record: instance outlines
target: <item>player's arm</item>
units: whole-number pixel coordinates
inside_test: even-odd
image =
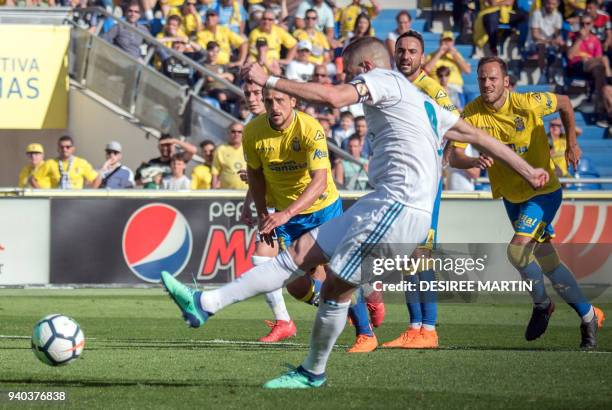
[[[480,154],[477,158],[469,156],[465,154],[465,146],[461,145],[449,144],[452,145],[449,159],[449,163],[451,167],[459,169],[466,169],[472,176],[472,172],[477,175],[480,169],[485,169],[491,167],[494,163],[494,159],[486,155]]]
[[[327,186],[327,169],[317,169],[310,171],[311,182],[307,186],[300,196],[285,209],[267,216],[264,222],[260,227],[260,232],[264,234],[270,234],[275,227],[282,225],[294,216],[299,214],[310,207],[324,192]]]
[[[339,108],[359,102],[360,98],[356,87],[351,84],[343,84],[334,86],[324,85],[316,83],[301,83],[289,80],[275,78],[275,81],[267,81],[271,78],[262,68],[260,65],[251,63],[245,66],[241,72],[241,76],[244,80],[253,82],[262,86],[270,87],[293,96],[297,98],[306,100],[312,103],[319,104],[328,105],[334,108]],[[365,92],[367,95],[367,88],[364,83]]]
[[[546,170],[540,169],[535,169],[510,149],[483,131],[470,125],[460,118],[450,130],[446,132],[445,137],[452,141],[462,142],[471,144],[476,147],[479,151],[484,152],[507,165],[514,170],[533,186],[534,189],[538,189],[544,186],[548,181],[549,176]]]
[[[267,209],[265,196],[266,188],[266,183],[262,167],[257,169],[247,166],[247,176],[249,188],[247,194],[247,199],[250,193],[251,198],[255,204],[258,218],[264,218],[267,214]]]
[[[566,134],[567,145],[565,153],[567,165],[572,164],[575,170],[576,169],[581,157],[581,150],[577,142],[575,119],[574,111],[569,98],[565,95],[556,94],[557,104],[557,108],[560,113],[561,118]]]

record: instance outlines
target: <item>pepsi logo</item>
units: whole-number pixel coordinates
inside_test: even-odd
[[[123,231],[122,244],[123,255],[127,265],[134,274],[141,279],[148,282],[157,283],[161,281],[161,272],[165,270],[175,276],[181,272],[189,261],[191,255],[193,242],[191,229],[185,217],[174,207],[160,203],[152,203],[144,206],[135,211],[129,219]]]

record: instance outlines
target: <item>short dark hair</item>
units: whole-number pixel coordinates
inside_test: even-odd
[[[214,49],[220,47],[218,43],[215,41],[209,41],[206,46],[206,50],[209,51]]]
[[[318,13],[316,9],[312,8],[311,8],[307,10],[306,9],[305,16],[309,13],[312,13],[313,12],[317,14],[318,17]]]
[[[354,120],[355,122],[360,121],[366,121],[366,120],[365,116],[358,116],[354,118]]]
[[[58,139],[58,143],[65,142],[71,142],[69,143],[74,144],[73,138],[71,136],[67,135],[63,135]]]
[[[349,118],[354,119],[354,115],[351,112],[347,110],[340,113],[340,119],[347,117],[351,117]]]
[[[180,26],[181,22],[182,24],[182,20],[181,16],[177,15],[172,15],[167,18],[167,23],[169,23],[171,21],[176,20]]]
[[[159,139],[159,141],[161,141],[166,139],[170,139],[172,138],[171,134],[167,133],[162,133]]]
[[[183,154],[185,153],[177,153],[173,155],[171,159],[171,163],[173,161],[181,161],[185,163],[187,163],[186,156]]]
[[[485,57],[480,60],[477,67],[477,71],[480,71],[481,67],[487,64],[491,63],[495,63],[499,64],[501,70],[503,75],[506,76],[508,75],[508,68],[506,63],[504,60],[497,56],[488,56],[490,57]]]
[[[398,20],[399,22],[399,18],[404,15],[405,16],[410,20],[408,21],[412,21],[412,17],[408,11],[406,10],[402,10],[397,13],[395,18],[397,22]],[[593,0],[595,1],[597,0]]]
[[[215,146],[215,143],[211,140],[205,139],[207,140],[203,140],[200,144],[201,149],[202,148],[207,145],[211,145]]]
[[[424,43],[423,36],[418,31],[414,30],[409,30],[405,33],[404,33],[398,37],[396,41],[396,46],[402,38],[411,37],[416,38],[419,42],[421,46],[422,50],[423,53],[424,51]]]
[[[586,3],[586,5],[593,4],[595,4],[599,9],[599,5],[598,0],[589,0]]]
[[[439,67],[436,70],[436,74],[439,78],[442,75],[446,75],[450,73],[450,68],[447,66],[444,65]]]
[[[348,142],[353,141],[351,140],[356,140],[360,142],[361,142],[361,138],[355,133],[351,135],[347,138]]]

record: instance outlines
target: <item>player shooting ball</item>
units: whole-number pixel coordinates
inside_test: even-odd
[[[401,74],[390,69],[390,57],[384,44],[374,37],[363,37],[350,44],[343,52],[346,75],[352,82],[330,87],[314,83],[304,84],[269,76],[257,63],[245,66],[241,73],[242,79],[317,104],[327,104],[339,108],[360,102],[364,104],[366,121],[376,137],[373,141],[373,153],[368,172],[374,191],[362,197],[343,214],[326,222],[294,240],[289,248],[271,260],[248,271],[238,280],[212,291],[202,292],[185,286],[167,272],[162,272],[162,282],[190,326],[199,328],[213,315],[224,307],[259,294],[279,289],[319,265],[328,264],[328,269],[311,335],[309,354],[298,368],[264,384],[265,388],[311,388],[323,386],[326,381],[325,368],[335,342],[344,328],[352,294],[363,284],[369,283],[373,279],[372,271],[361,268],[364,255],[377,257],[376,250],[379,244],[401,244],[401,257],[408,257],[419,243],[425,239],[429,230],[441,169],[441,142],[443,137],[473,144],[482,151],[507,164],[536,188],[544,186],[549,179],[546,170],[533,168],[507,147],[439,106],[422,94]],[[276,217],[271,215],[260,231],[269,236],[274,228],[290,220],[292,213],[288,212]],[[265,172],[265,164],[254,162],[251,167]],[[315,192],[308,187],[299,197],[308,197]],[[316,134],[311,144],[317,147]],[[298,124],[294,116],[290,124]],[[305,168],[314,160],[308,159]],[[283,124],[278,117],[275,122]]]

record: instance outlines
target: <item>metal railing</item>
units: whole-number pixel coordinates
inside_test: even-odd
[[[166,47],[151,35],[130,25],[98,7],[75,9],[79,14],[90,13],[99,15],[98,23],[93,32],[80,27],[69,18],[65,21],[73,26],[71,37],[70,58],[70,75],[76,83],[94,92],[129,114],[142,125],[159,130],[160,132],[191,137],[195,143],[209,138],[216,142],[225,142],[226,132],[231,123],[239,120],[224,111],[218,109],[199,96],[205,82],[205,78],[210,77],[221,83],[228,94],[238,100],[244,97],[242,90],[210,70],[180,53]],[[147,52],[145,57],[137,59],[99,37],[106,19],[112,19],[115,24],[138,35],[146,46]],[[160,52],[172,57],[191,69],[199,79],[193,86],[181,85],[158,71],[151,64],[155,55]]]

